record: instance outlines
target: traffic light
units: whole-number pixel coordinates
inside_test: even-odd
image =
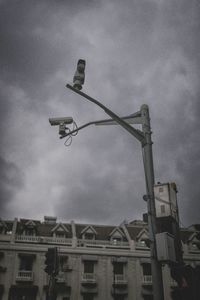
[[[74,76],[73,81],[74,84],[73,87],[79,90],[83,89],[82,88],[83,83],[84,85],[85,75],[85,67],[86,61],[82,59],[79,59],[77,65],[77,69]]]
[[[198,249],[200,249],[200,232],[197,232],[196,235],[196,242],[195,243]]]
[[[48,250],[45,254],[46,260],[45,258],[45,262],[46,268],[45,266],[44,271],[49,275],[53,275],[51,274],[57,275],[58,273],[58,258],[57,249],[56,247],[54,248],[48,248]]]
[[[171,274],[172,278],[176,281],[178,285],[172,292],[172,299],[175,300],[199,300],[200,298],[200,266],[198,266],[194,268],[189,265],[178,265],[180,266],[175,266],[171,268]]]
[[[200,299],[200,266],[198,266],[200,265],[196,266],[195,271],[195,278],[196,292],[195,290],[196,294],[197,299]]]

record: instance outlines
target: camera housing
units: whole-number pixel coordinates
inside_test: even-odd
[[[85,69],[86,61],[82,59],[79,59],[77,65],[77,69],[74,76],[73,81],[74,84],[73,87],[79,90],[83,89],[82,88],[83,83],[84,85],[85,75]]]
[[[73,118],[71,117],[61,117],[59,118],[49,118],[49,123],[50,121],[51,126],[55,126],[68,124],[72,124],[73,122]]]
[[[66,133],[66,129],[67,129],[65,125],[68,124],[72,124],[73,122],[73,118],[71,117],[61,117],[59,118],[49,118],[49,123],[50,121],[51,126],[59,126],[59,135],[64,136]]]

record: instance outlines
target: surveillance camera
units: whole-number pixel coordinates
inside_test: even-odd
[[[73,123],[73,118],[71,117],[65,117],[61,118],[49,118],[49,121],[52,127],[53,126],[60,125],[69,124]]]
[[[77,70],[78,68],[79,72],[83,73],[81,72],[84,72],[86,63],[86,61],[82,59],[79,59],[77,65]]]
[[[73,80],[74,86],[74,88],[78,88],[76,89],[81,90],[82,88],[83,83],[84,85],[85,76],[85,72],[84,74],[85,68],[86,63],[85,60],[81,59],[79,59],[77,65],[77,69],[74,76]]]
[[[64,123],[61,123],[59,126],[59,135],[63,136],[64,135],[66,134],[66,127]]]

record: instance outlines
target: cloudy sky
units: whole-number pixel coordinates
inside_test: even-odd
[[[63,140],[59,140],[58,127],[51,127],[48,121],[49,117],[72,116],[79,126],[90,121],[108,118],[98,106],[88,102],[65,87],[66,83],[71,83],[78,58],[86,59],[86,78],[83,91],[97,99],[121,116],[137,112],[143,103],[149,104],[151,118],[155,175],[156,181],[164,182],[175,181],[178,187],[178,198],[181,221],[184,226],[200,222],[200,137],[200,86],[199,82],[200,64],[200,5],[198,0],[124,0],[103,0],[67,1],[0,0],[0,63],[1,67],[0,88],[1,109],[0,114],[1,145],[0,162],[0,209],[2,218],[24,217],[42,220],[44,215],[57,216],[59,220],[119,225],[123,220],[139,219],[146,210],[146,204],[142,198],[145,193],[145,183],[140,143],[119,126],[89,127],[83,130],[74,138],[70,147],[66,147]]]

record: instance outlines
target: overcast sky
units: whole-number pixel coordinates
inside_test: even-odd
[[[10,219],[17,217],[40,219],[45,215],[57,216],[59,220],[118,225],[124,220],[140,219],[146,211],[146,204],[143,200],[145,185],[141,148],[139,142],[123,129],[118,126],[89,127],[83,130],[74,138],[70,147],[66,147],[63,140],[59,140],[58,127],[51,127],[48,121],[49,117],[72,116],[78,125],[91,121],[109,117],[100,108],[88,102],[65,87],[66,83],[71,84],[78,58],[86,59],[86,77],[83,91],[97,99],[121,116],[137,112],[143,103],[149,104],[151,117],[155,176],[156,180],[161,182],[176,181],[178,188],[178,201],[182,225],[186,226],[200,222],[200,86],[199,82],[200,64],[200,5],[198,0],[124,0],[44,1],[28,0],[0,0],[0,65],[1,69],[0,86],[1,111],[0,116],[1,143],[0,166],[0,208],[2,217]]]

